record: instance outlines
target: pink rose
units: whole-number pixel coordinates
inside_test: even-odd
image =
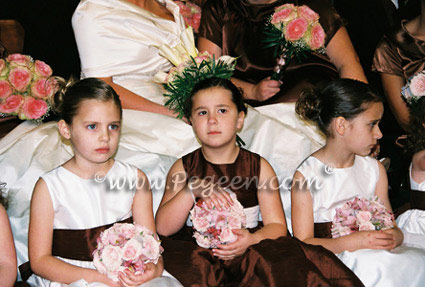
[[[134,239],[130,239],[124,246],[122,250],[122,256],[123,260],[127,260],[132,261],[138,258],[141,254],[142,246],[140,242]]]
[[[31,92],[34,97],[45,99],[51,96],[53,91],[53,87],[51,81],[49,81],[45,78],[40,78],[31,85]]]
[[[359,231],[362,231],[375,230],[375,226],[369,221],[362,221],[360,222],[359,223]]]
[[[410,85],[410,89],[414,96],[424,96],[425,94],[425,74],[423,73],[418,73],[417,75],[412,78]]]
[[[24,91],[27,89],[32,77],[30,71],[25,67],[18,66],[10,70],[8,79],[12,86],[18,91]]]
[[[24,66],[29,68],[32,62],[32,60],[30,56],[19,54],[10,54],[6,59],[10,66]]]
[[[325,33],[322,27],[319,23],[316,23],[312,25],[310,33],[310,36],[308,40],[308,44],[312,50],[316,50],[321,48],[324,47],[325,37]]]
[[[298,40],[302,38],[306,32],[308,27],[308,23],[306,19],[302,18],[296,18],[288,23],[286,27],[286,31],[285,36],[286,40],[293,42]]]
[[[119,232],[121,235],[123,237],[128,239],[134,237],[136,232],[134,225],[130,224],[121,224],[120,229],[119,227]]]
[[[52,71],[51,67],[44,62],[42,61],[36,60],[34,65],[34,69],[36,74],[42,77],[46,77],[46,78],[52,75]]]
[[[195,217],[197,218],[193,218],[192,221],[194,228],[200,232],[206,232],[209,226],[209,223],[205,218],[201,217]]]
[[[9,84],[8,81],[2,80],[0,80],[0,99],[3,99],[11,95],[12,93],[12,89]]]
[[[231,243],[237,240],[238,237],[234,234],[230,228],[226,227],[221,232],[219,236],[221,242],[226,244],[227,243]]]
[[[23,97],[20,95],[12,95],[8,97],[3,104],[0,104],[0,112],[3,113],[7,114],[11,113],[13,114],[17,114],[18,111],[23,102]]]
[[[0,59],[0,77],[2,77],[6,76],[6,75],[8,71],[8,69],[6,63],[3,59]]]
[[[231,229],[240,229],[242,228],[242,224],[241,219],[235,216],[232,216],[228,218],[228,227]]]
[[[341,223],[342,225],[352,227],[350,226],[354,226],[356,222],[356,217],[351,215],[349,216],[347,216]]]
[[[275,25],[283,22],[284,23],[288,22],[292,20],[297,17],[297,14],[295,8],[293,4],[285,4],[279,7],[276,11],[272,16],[271,23]],[[283,8],[279,9],[281,7]]]
[[[310,22],[316,21],[319,20],[319,15],[314,11],[312,9],[305,5],[302,5],[297,8],[298,15],[304,18]]]
[[[106,274],[107,272],[107,271],[101,260],[99,255],[97,251],[93,254],[93,263],[96,269],[102,274]]]
[[[121,251],[119,247],[115,246],[108,245],[107,247],[106,245],[102,251],[101,257],[104,265],[107,270],[109,271],[113,270],[114,271],[120,267],[122,260]]]
[[[160,242],[157,240],[152,236],[148,236],[144,239],[143,243],[143,247],[141,251],[142,256],[143,256],[147,259],[155,261],[157,261],[160,253]]]
[[[30,98],[27,98],[23,104],[22,110],[23,112],[23,116],[19,116],[23,119],[38,119],[42,117],[47,112],[48,108],[48,107],[47,103],[43,100],[37,100],[33,98],[29,97]]]
[[[209,248],[211,247],[211,243],[208,237],[200,234],[199,232],[195,232],[194,235],[193,235],[196,240],[197,244],[201,247],[205,248]]]
[[[372,217],[372,214],[368,211],[359,211],[356,216],[356,218],[358,222],[363,221],[370,221]]]

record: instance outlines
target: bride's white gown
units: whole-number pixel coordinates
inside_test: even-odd
[[[185,25],[178,12],[178,7],[173,2],[166,0],[167,8],[174,13],[175,21],[164,20],[125,1],[119,0],[82,0],[73,16],[73,24],[82,64],[82,77],[112,77],[115,82],[144,97],[159,103],[164,103],[162,87],[151,80],[157,71],[166,71],[172,66],[169,62],[158,54],[158,46],[165,43],[172,47],[179,43]],[[60,138],[55,121],[38,125],[27,121],[20,125],[0,141],[0,181],[8,183],[6,189],[10,202],[8,211],[14,235],[18,258],[18,265],[28,261],[27,246],[27,237],[29,218],[29,207],[33,187],[40,175],[62,164],[72,156],[72,150],[69,143]],[[266,158],[274,168],[280,180],[282,199],[290,229],[290,197],[288,189],[293,174],[300,162],[324,143],[324,139],[317,131],[316,127],[300,120],[294,113],[294,104],[278,104],[249,110],[240,137],[247,143],[246,148]],[[118,160],[135,165],[146,173],[152,185],[155,212],[160,202],[168,170],[175,160],[199,147],[191,127],[181,120],[157,114],[124,109],[121,141],[116,156]]]

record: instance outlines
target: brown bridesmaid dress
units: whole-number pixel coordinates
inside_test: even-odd
[[[319,21],[326,33],[325,46],[327,45],[336,32],[342,25],[342,20],[327,0],[279,0],[271,4],[252,4],[245,0],[216,0],[207,2],[204,7],[198,37],[203,37],[214,43],[222,49],[222,54],[238,57],[236,70],[233,77],[255,84],[271,75],[276,62],[272,48],[264,49],[264,26],[276,7],[288,3],[292,3],[296,5],[307,5],[320,15]],[[338,71],[325,54],[311,52],[300,62],[293,58],[289,63],[282,78],[283,83],[280,92],[265,102],[248,101],[254,106],[270,104],[279,102],[296,101],[302,89],[324,83],[332,79],[338,78]]]

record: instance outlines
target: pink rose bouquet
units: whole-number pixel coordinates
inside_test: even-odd
[[[423,71],[416,74],[412,77],[409,80],[402,88],[402,89],[401,93],[405,100],[409,105],[417,101],[422,97],[425,96],[425,71]]]
[[[97,248],[93,253],[93,261],[94,265],[99,272],[107,275],[112,281],[118,281],[118,274],[127,269],[134,272],[143,273],[146,264],[150,262],[157,263],[163,250],[161,246],[160,241],[157,235],[148,229],[140,225],[135,224],[117,223],[101,233],[97,241]]]
[[[199,246],[206,248],[215,248],[220,244],[225,244],[235,242],[238,237],[231,231],[234,229],[243,229],[246,225],[246,216],[242,206],[237,199],[235,193],[230,193],[234,204],[228,208],[224,208],[220,211],[214,207],[210,209],[202,199],[198,201],[190,212],[190,219],[192,220],[194,231],[195,229],[194,236]]]
[[[393,228],[393,223],[394,217],[392,213],[388,211],[381,201],[376,196],[369,200],[356,197],[351,201],[346,202],[342,207],[336,209],[336,213],[332,225],[332,237],[334,238],[350,234],[356,231],[377,230],[383,230]]]
[[[278,60],[271,78],[275,80],[279,80],[284,67],[294,56],[300,59],[305,56],[306,52],[312,51],[324,53],[325,32],[319,22],[319,15],[306,5],[298,6],[291,4],[285,4],[276,8],[274,13],[267,24],[265,32],[265,38],[266,48],[275,47],[274,55]]]
[[[195,33],[197,33],[200,25],[201,15],[201,13],[202,9],[197,5],[188,1],[173,1],[179,6],[180,10],[180,13],[184,19],[184,20],[187,25],[192,27]]]
[[[3,116],[16,115],[23,120],[30,120],[41,121],[48,113],[50,109],[50,101],[55,89],[56,82],[52,77],[52,70],[50,66],[43,62],[38,60],[33,60],[30,56],[19,54],[11,54],[5,59],[0,59],[0,114]]]

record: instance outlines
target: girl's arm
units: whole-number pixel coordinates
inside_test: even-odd
[[[378,197],[384,204],[388,211],[392,211],[392,210],[388,195],[388,181],[386,171],[384,167],[381,162],[377,161],[379,168],[379,178],[376,186],[375,193]],[[393,236],[392,240],[389,240],[389,249],[392,249],[402,244],[404,239],[403,233],[398,227],[394,218],[393,223],[394,227],[392,229],[384,230],[384,232]]]
[[[325,238],[314,238],[314,226],[313,203],[310,191],[304,183],[305,179],[301,173],[297,171],[294,175],[291,193],[292,224],[294,236],[309,244],[320,245],[330,250],[335,253],[339,253],[346,250],[349,251],[355,251],[359,249],[392,249],[391,247],[393,243],[393,235],[378,231],[363,231],[355,232],[349,235],[331,239]]]
[[[220,245],[218,249],[213,249],[214,255],[218,256],[220,259],[227,260],[232,259],[243,254],[249,246],[259,243],[262,239],[275,239],[279,237],[287,235],[287,229],[285,217],[280,196],[279,185],[278,179],[272,167],[265,159],[261,158],[261,168],[257,195],[264,225],[265,226],[254,233],[250,233],[247,229],[233,230],[234,234],[238,235],[238,239],[232,243],[224,245]]]
[[[336,67],[338,71],[340,78],[347,78],[359,80],[367,83],[367,79],[364,73],[358,57],[352,44],[346,29],[341,26],[332,38],[326,47],[326,53],[329,57],[331,61]]]
[[[29,232],[29,256],[31,268],[35,274],[52,281],[68,284],[84,278],[87,282],[101,282],[113,286],[120,286],[108,279],[106,275],[101,274],[95,270],[74,266],[52,256],[52,242],[53,230],[54,212],[51,198],[46,184],[43,179],[39,179],[36,184],[31,200]]]
[[[270,80],[269,77],[262,80],[258,84],[253,84],[240,79],[235,78],[231,78],[232,82],[237,86],[241,88],[244,92],[244,97],[248,99],[262,101],[266,100],[274,95],[280,91],[281,82],[274,80]],[[222,49],[214,43],[209,40],[205,38],[198,38],[198,48],[200,52],[207,51],[212,54],[217,58],[222,55]]]
[[[2,247],[0,249],[0,272],[1,284],[7,287],[13,286],[17,276],[17,262],[15,249],[13,237],[7,213],[3,206],[0,203],[0,242],[2,243]]]
[[[171,168],[167,176],[165,191],[156,215],[156,227],[159,234],[167,236],[174,234],[180,230],[184,225],[188,215],[194,203],[192,196],[189,189],[186,184],[186,173],[183,166],[182,159],[178,159]]]
[[[401,91],[404,84],[404,80],[399,76],[385,73],[381,73],[381,79],[384,91],[385,94],[392,112],[396,119],[398,123],[405,131],[408,127],[409,121],[409,113],[408,108],[406,104],[402,98]]]
[[[130,109],[150,112],[154,113],[161,114],[175,118],[176,118],[177,114],[176,114],[164,106],[157,103],[151,101],[145,98],[134,93],[120,85],[113,82],[112,77],[108,77],[106,78],[98,78],[104,81],[112,87],[116,92],[119,96],[122,103],[122,107],[125,109]]]
[[[227,206],[233,203],[229,193],[225,191],[217,185],[206,180],[198,179],[192,179],[190,183],[187,183],[187,176],[183,166],[182,159],[178,159],[171,168],[168,174],[165,191],[156,215],[156,226],[159,234],[167,236],[177,233],[183,227],[192,208],[194,203],[194,198],[202,198],[205,202],[207,206],[211,208],[215,205],[219,210],[223,204]]]
[[[134,222],[143,226],[154,232],[156,232],[153,212],[152,193],[147,176],[140,170],[138,170],[137,181],[137,190],[133,199],[132,212]],[[143,274],[136,274],[127,270],[119,275],[120,282],[125,286],[138,286],[153,279],[162,275],[164,269],[162,256],[160,257],[157,264],[150,263],[146,265],[146,268]]]

